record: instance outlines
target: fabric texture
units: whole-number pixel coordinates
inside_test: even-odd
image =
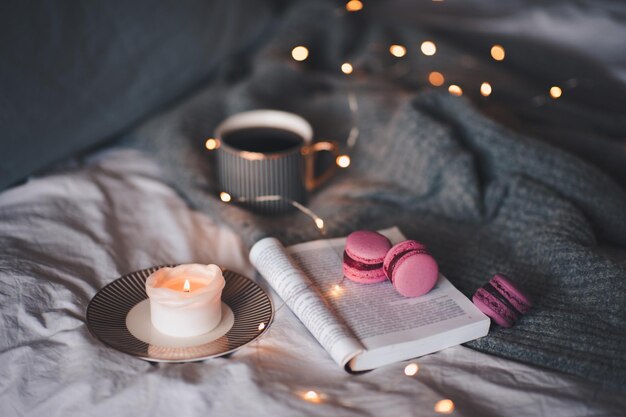
[[[126,137],[126,145],[144,150],[157,160],[166,178],[192,205],[235,230],[249,246],[264,236],[275,236],[286,245],[321,237],[309,218],[297,212],[278,217],[257,216],[237,206],[219,202],[211,155],[202,147],[205,139],[226,115],[255,108],[275,108],[298,113],[313,123],[316,138],[345,139],[353,123],[346,96],[353,91],[359,105],[356,122],[361,134],[352,155],[352,164],[310,199],[308,206],[325,220],[327,236],[343,236],[359,228],[375,229],[397,225],[408,237],[425,242],[449,280],[468,296],[498,272],[506,274],[528,291],[535,303],[533,311],[511,329],[493,328],[488,336],[467,345],[477,350],[574,374],[605,385],[626,387],[626,333],[623,326],[626,321],[626,192],[600,171],[575,157],[534,139],[520,135],[482,116],[464,99],[421,87],[417,90],[397,80],[398,74],[422,71],[428,66],[417,56],[411,70],[367,45],[389,43],[384,27],[372,25],[366,31],[360,20],[339,20],[334,10],[319,4],[294,8],[269,44],[255,57],[250,71],[234,77],[225,76],[221,84],[206,89],[177,108],[149,122]],[[301,64],[290,59],[289,53],[294,44],[309,45],[310,58]],[[337,70],[347,56],[364,70],[346,78]],[[424,35],[416,31],[407,31],[392,38],[408,43]],[[437,46],[453,51],[441,59],[451,61],[463,54],[441,41]]]
[[[239,52],[260,37],[272,18],[273,2],[263,2],[186,0],[177,2],[139,0],[130,2],[99,1],[93,2],[10,2],[3,5],[0,15],[0,92],[0,125],[3,131],[0,143],[0,190],[79,151],[85,151],[119,134],[148,115],[163,108],[208,79],[222,60]]]
[[[259,340],[226,357],[186,364],[152,364],[107,347],[88,333],[85,317],[88,302],[100,288],[128,272],[160,264],[200,262],[220,264],[254,278],[254,272],[239,236],[201,213],[191,210],[173,189],[161,182],[158,166],[146,156],[130,151],[114,152],[104,151],[84,163],[0,193],[0,312],[0,416],[64,417],[157,416],[338,416],[437,416],[432,407],[442,398],[451,398],[456,406],[454,416],[510,416],[513,409],[518,415],[543,415],[557,417],[624,416],[626,397],[579,378],[507,360],[459,346],[417,359],[420,371],[413,378],[403,375],[407,362],[394,364],[355,376],[340,369],[287,307],[270,291],[276,310],[275,320]],[[312,389],[324,396],[320,404],[304,401],[302,395]]]

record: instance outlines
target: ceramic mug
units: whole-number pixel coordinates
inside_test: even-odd
[[[278,214],[294,207],[284,200],[266,201],[249,201],[260,196],[279,196],[289,200],[304,204],[309,193],[333,175],[334,163],[319,176],[315,176],[315,156],[321,151],[331,152],[336,157],[339,149],[335,142],[325,141],[313,142],[313,129],[306,120],[295,114],[274,110],[253,110],[232,115],[218,125],[215,135],[219,145],[217,151],[217,175],[221,190],[255,211],[266,214]]]

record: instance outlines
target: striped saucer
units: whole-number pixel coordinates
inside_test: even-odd
[[[270,298],[260,286],[248,278],[229,270],[224,270],[225,286],[222,293],[222,302],[229,307],[234,315],[234,322],[228,332],[215,340],[197,345],[181,347],[160,346],[147,343],[134,336],[128,328],[126,323],[128,312],[148,297],[145,291],[145,282],[149,275],[162,267],[156,266],[150,268],[130,273],[119,278],[105,286],[93,297],[88,306],[86,314],[87,326],[92,335],[105,344],[117,350],[148,361],[157,362],[185,362],[198,361],[229,354],[254,341],[266,331],[273,319],[274,311]]]

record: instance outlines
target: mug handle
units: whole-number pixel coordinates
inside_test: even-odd
[[[305,164],[305,187],[309,192],[317,188],[331,178],[336,168],[334,161],[330,167],[323,173],[317,177],[315,177],[315,155],[319,152],[324,151],[331,152],[335,158],[338,156],[339,147],[337,143],[333,141],[320,141],[308,146],[304,148],[303,153]]]

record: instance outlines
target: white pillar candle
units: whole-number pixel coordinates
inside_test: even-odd
[[[153,326],[162,333],[172,336],[181,337],[196,336],[213,330],[219,323],[221,319],[221,294],[225,284],[221,269],[217,265],[185,264],[173,268],[165,267],[158,270],[149,276],[146,282],[146,291],[150,301],[150,313]]]

